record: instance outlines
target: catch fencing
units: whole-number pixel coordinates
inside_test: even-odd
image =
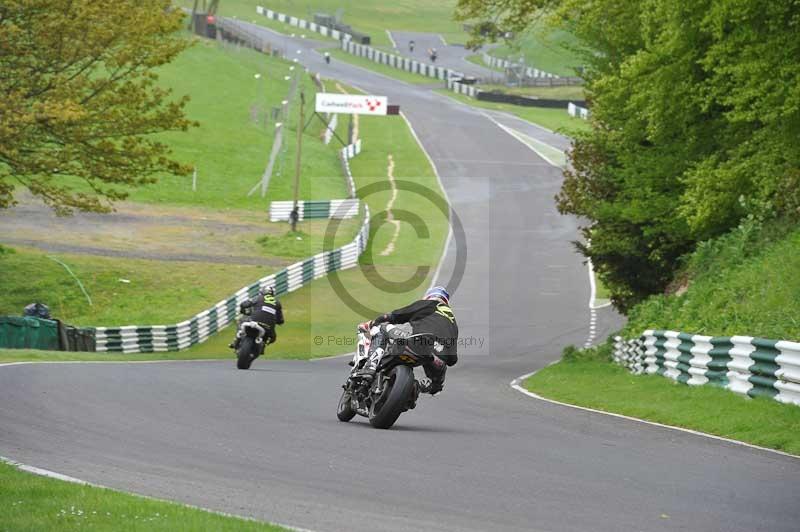
[[[262,278],[254,283],[239,290],[235,294],[187,320],[173,325],[108,327],[92,328],[97,352],[141,353],[173,351],[182,350],[203,342],[235,320],[241,303],[257,295],[260,290],[273,286],[278,296],[294,291],[332,272],[357,267],[359,257],[366,247],[369,239],[370,225],[370,215],[368,206],[364,204],[363,222],[359,233],[351,243],[334,250],[319,253],[308,259],[295,263],[278,272]],[[353,145],[343,148],[342,157],[346,160],[361,152],[361,145],[358,141],[357,146]],[[347,164],[347,176],[354,194],[355,186]]]
[[[359,212],[359,199],[341,199],[337,200],[298,201],[298,220],[319,219],[349,219],[357,216]],[[289,221],[294,205],[294,201],[273,201],[270,205],[270,222]]]
[[[800,405],[800,343],[765,339],[746,336],[716,337],[689,334],[675,331],[647,330],[637,339],[625,340],[620,337],[615,338],[613,358],[616,362],[636,374],[658,374],[688,385],[712,385],[753,397],[768,397],[783,403]]]

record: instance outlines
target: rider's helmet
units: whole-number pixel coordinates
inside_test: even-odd
[[[449,305],[450,296],[448,292],[444,287],[440,286],[436,286],[427,290],[425,294],[424,299],[429,300],[438,300],[447,305]]]
[[[265,295],[274,296],[275,294],[274,287],[270,286],[261,290],[261,294],[265,296]]]

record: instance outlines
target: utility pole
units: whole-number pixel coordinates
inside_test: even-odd
[[[302,136],[305,122],[304,117],[304,106],[305,102],[304,91],[305,90],[301,89],[300,96],[299,120],[297,126],[297,138],[296,161],[296,165],[294,181],[293,206],[293,215],[291,216],[292,232],[296,231],[296,227],[298,216],[299,184],[301,168]]]

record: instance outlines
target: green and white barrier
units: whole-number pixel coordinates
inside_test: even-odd
[[[363,57],[377,63],[383,64],[399,70],[402,70],[428,77],[446,81],[452,78],[461,78],[465,76],[461,73],[450,69],[421,62],[402,56],[389,53],[371,47],[366,45],[359,44],[350,40],[343,40],[340,47],[346,52],[359,57]]]
[[[357,216],[359,211],[359,199],[339,199],[337,200],[303,201],[298,202],[298,220],[317,219],[349,219]],[[289,221],[294,205],[294,201],[273,201],[270,205],[270,222]]]
[[[746,336],[718,337],[695,335],[673,331],[647,330],[639,338],[626,341],[619,337],[615,338],[613,359],[634,373],[658,374],[689,385],[713,385],[753,397],[769,397],[783,403],[800,405],[800,343],[765,339]]]
[[[256,10],[257,14],[261,15],[273,20],[288,24],[295,27],[317,33],[327,37],[339,40],[348,40],[352,39],[352,35],[332,28],[292,16],[276,12],[263,6],[256,6]]]
[[[482,91],[474,86],[469,84],[461,83],[453,79],[449,79],[447,82],[447,87],[449,90],[458,94],[462,94],[473,98],[477,98],[477,95]]]
[[[526,66],[519,63],[514,63],[505,59],[495,57],[483,51],[482,56],[483,60],[489,67],[497,69],[502,69],[523,67],[523,72],[526,77],[531,78],[545,78],[556,79],[560,77],[557,75],[540,70],[536,68]]]
[[[278,296],[294,291],[332,272],[357,267],[359,257],[366,247],[369,239],[369,207],[364,203],[364,220],[358,234],[352,242],[338,249],[320,253],[308,259],[295,263],[280,271],[265,277],[239,290],[235,294],[187,320],[173,325],[106,327],[99,327],[88,329],[94,331],[97,352],[145,353],[182,350],[202,342],[234,321],[237,315],[239,304],[257,295],[260,290],[272,286]],[[341,152],[345,162],[360,152],[360,141],[355,145],[346,146]],[[353,191],[355,187],[349,164],[345,164],[346,175]]]

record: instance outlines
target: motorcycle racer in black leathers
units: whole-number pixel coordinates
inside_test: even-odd
[[[432,362],[422,365],[426,375],[430,380],[420,382],[420,391],[434,395],[442,390],[444,383],[447,367],[455,365],[458,359],[457,350],[458,328],[454,314],[449,305],[450,296],[445,288],[438,286],[428,290],[423,299],[404,307],[378,317],[370,322],[360,325],[367,330],[375,326],[380,326],[380,332],[373,340],[370,347],[370,361],[361,372],[364,377],[374,376],[377,364],[377,358],[372,356],[377,348],[383,348],[387,338],[401,341],[412,334],[430,334],[434,336],[441,350],[434,355]],[[386,324],[393,324],[397,327],[387,327]]]
[[[237,321],[237,336],[229,346],[234,349],[238,349],[241,339],[238,335],[239,329],[244,321],[255,321],[262,325],[265,330],[265,346],[275,342],[277,338],[276,330],[276,325],[280,325],[284,324],[284,317],[280,301],[274,296],[274,288],[270,287],[260,292],[253,298],[240,304],[240,311],[242,315]]]

